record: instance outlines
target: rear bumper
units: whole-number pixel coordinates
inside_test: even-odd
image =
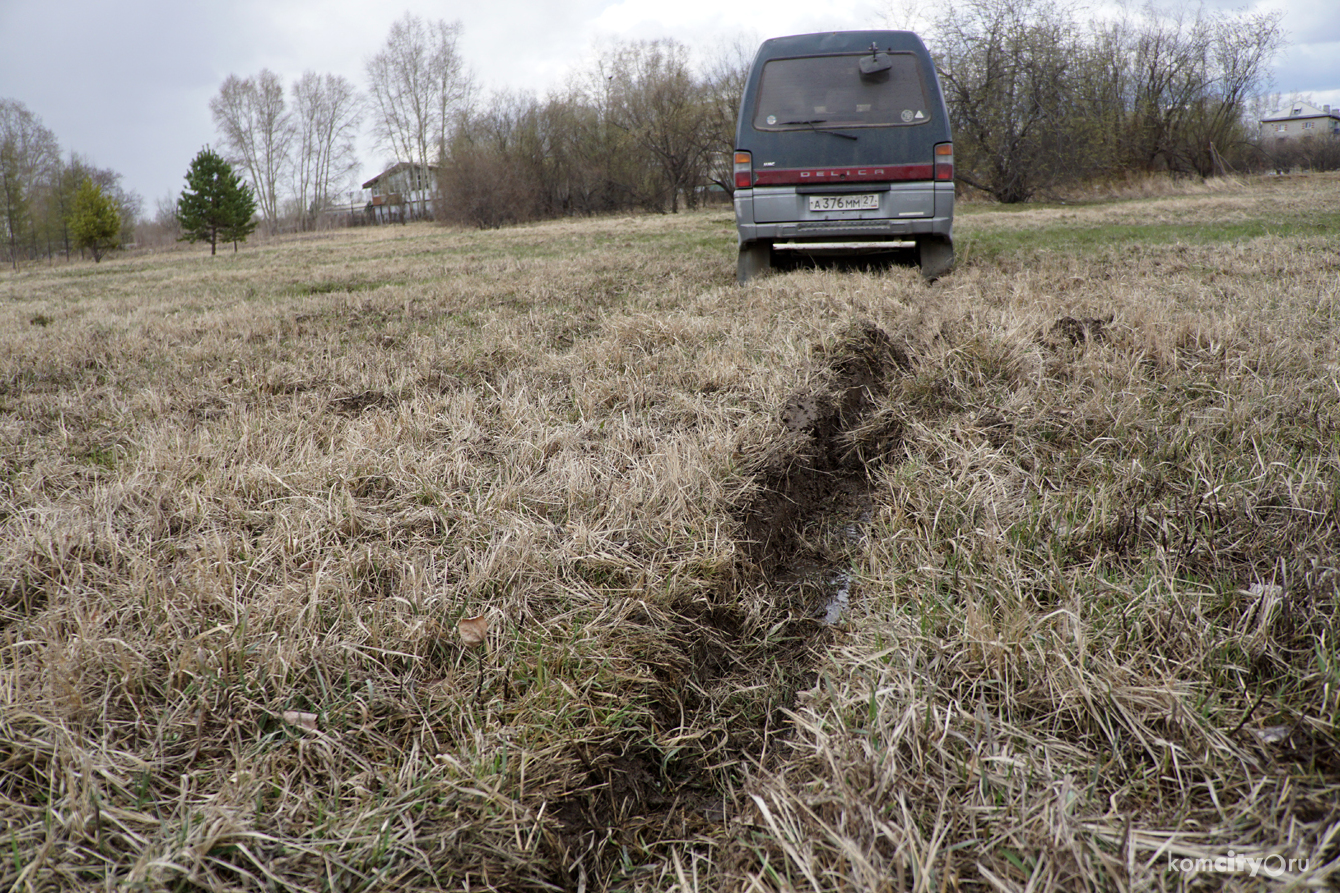
[[[809,212],[806,197],[815,190],[775,187],[736,190],[734,200],[738,240],[741,245],[757,241],[782,242],[882,242],[908,240],[930,235],[952,239],[953,183],[927,183],[892,188],[884,195],[879,211],[843,212]],[[849,186],[834,192],[855,191]]]

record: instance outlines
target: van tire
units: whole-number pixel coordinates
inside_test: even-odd
[[[757,277],[765,275],[771,271],[772,265],[772,247],[770,241],[755,241],[740,244],[737,266],[737,283],[743,284]]]
[[[922,275],[928,281],[933,281],[947,274],[952,270],[954,262],[954,254],[952,240],[941,236],[930,236],[918,240],[918,260]]]

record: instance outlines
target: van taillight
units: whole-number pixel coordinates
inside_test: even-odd
[[[752,162],[751,153],[746,151],[736,151],[734,155],[734,183],[736,188],[752,188]]]
[[[938,181],[950,181],[954,180],[953,165],[953,148],[952,143],[939,143],[934,148],[934,179]]]

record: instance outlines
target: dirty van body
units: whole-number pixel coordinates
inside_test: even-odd
[[[761,45],[747,78],[738,121],[734,161],[734,201],[739,245],[738,278],[742,283],[769,270],[778,251],[810,255],[878,253],[914,249],[923,274],[932,280],[952,268],[953,160],[951,129],[933,62],[920,37],[907,31],[854,31],[809,34],[769,39]]]

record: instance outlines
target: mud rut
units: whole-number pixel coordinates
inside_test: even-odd
[[[743,765],[767,765],[789,727],[783,711],[794,704],[796,691],[813,686],[815,661],[831,640],[830,621],[846,603],[846,568],[870,509],[870,472],[902,443],[902,422],[878,410],[892,380],[912,368],[907,352],[871,323],[855,323],[833,349],[818,357],[807,388],[791,397],[779,411],[784,433],[745,469],[756,484],[734,512],[741,554],[727,583],[707,602],[677,605],[673,641],[680,661],[676,672],[665,672],[654,694],[658,730],[669,737],[710,735],[716,738],[672,759],[633,736],[575,756],[587,774],[581,789],[555,803],[559,830],[545,841],[555,870],[548,882],[573,891],[608,889],[631,849],[656,848],[721,829],[727,820],[729,789]]]

